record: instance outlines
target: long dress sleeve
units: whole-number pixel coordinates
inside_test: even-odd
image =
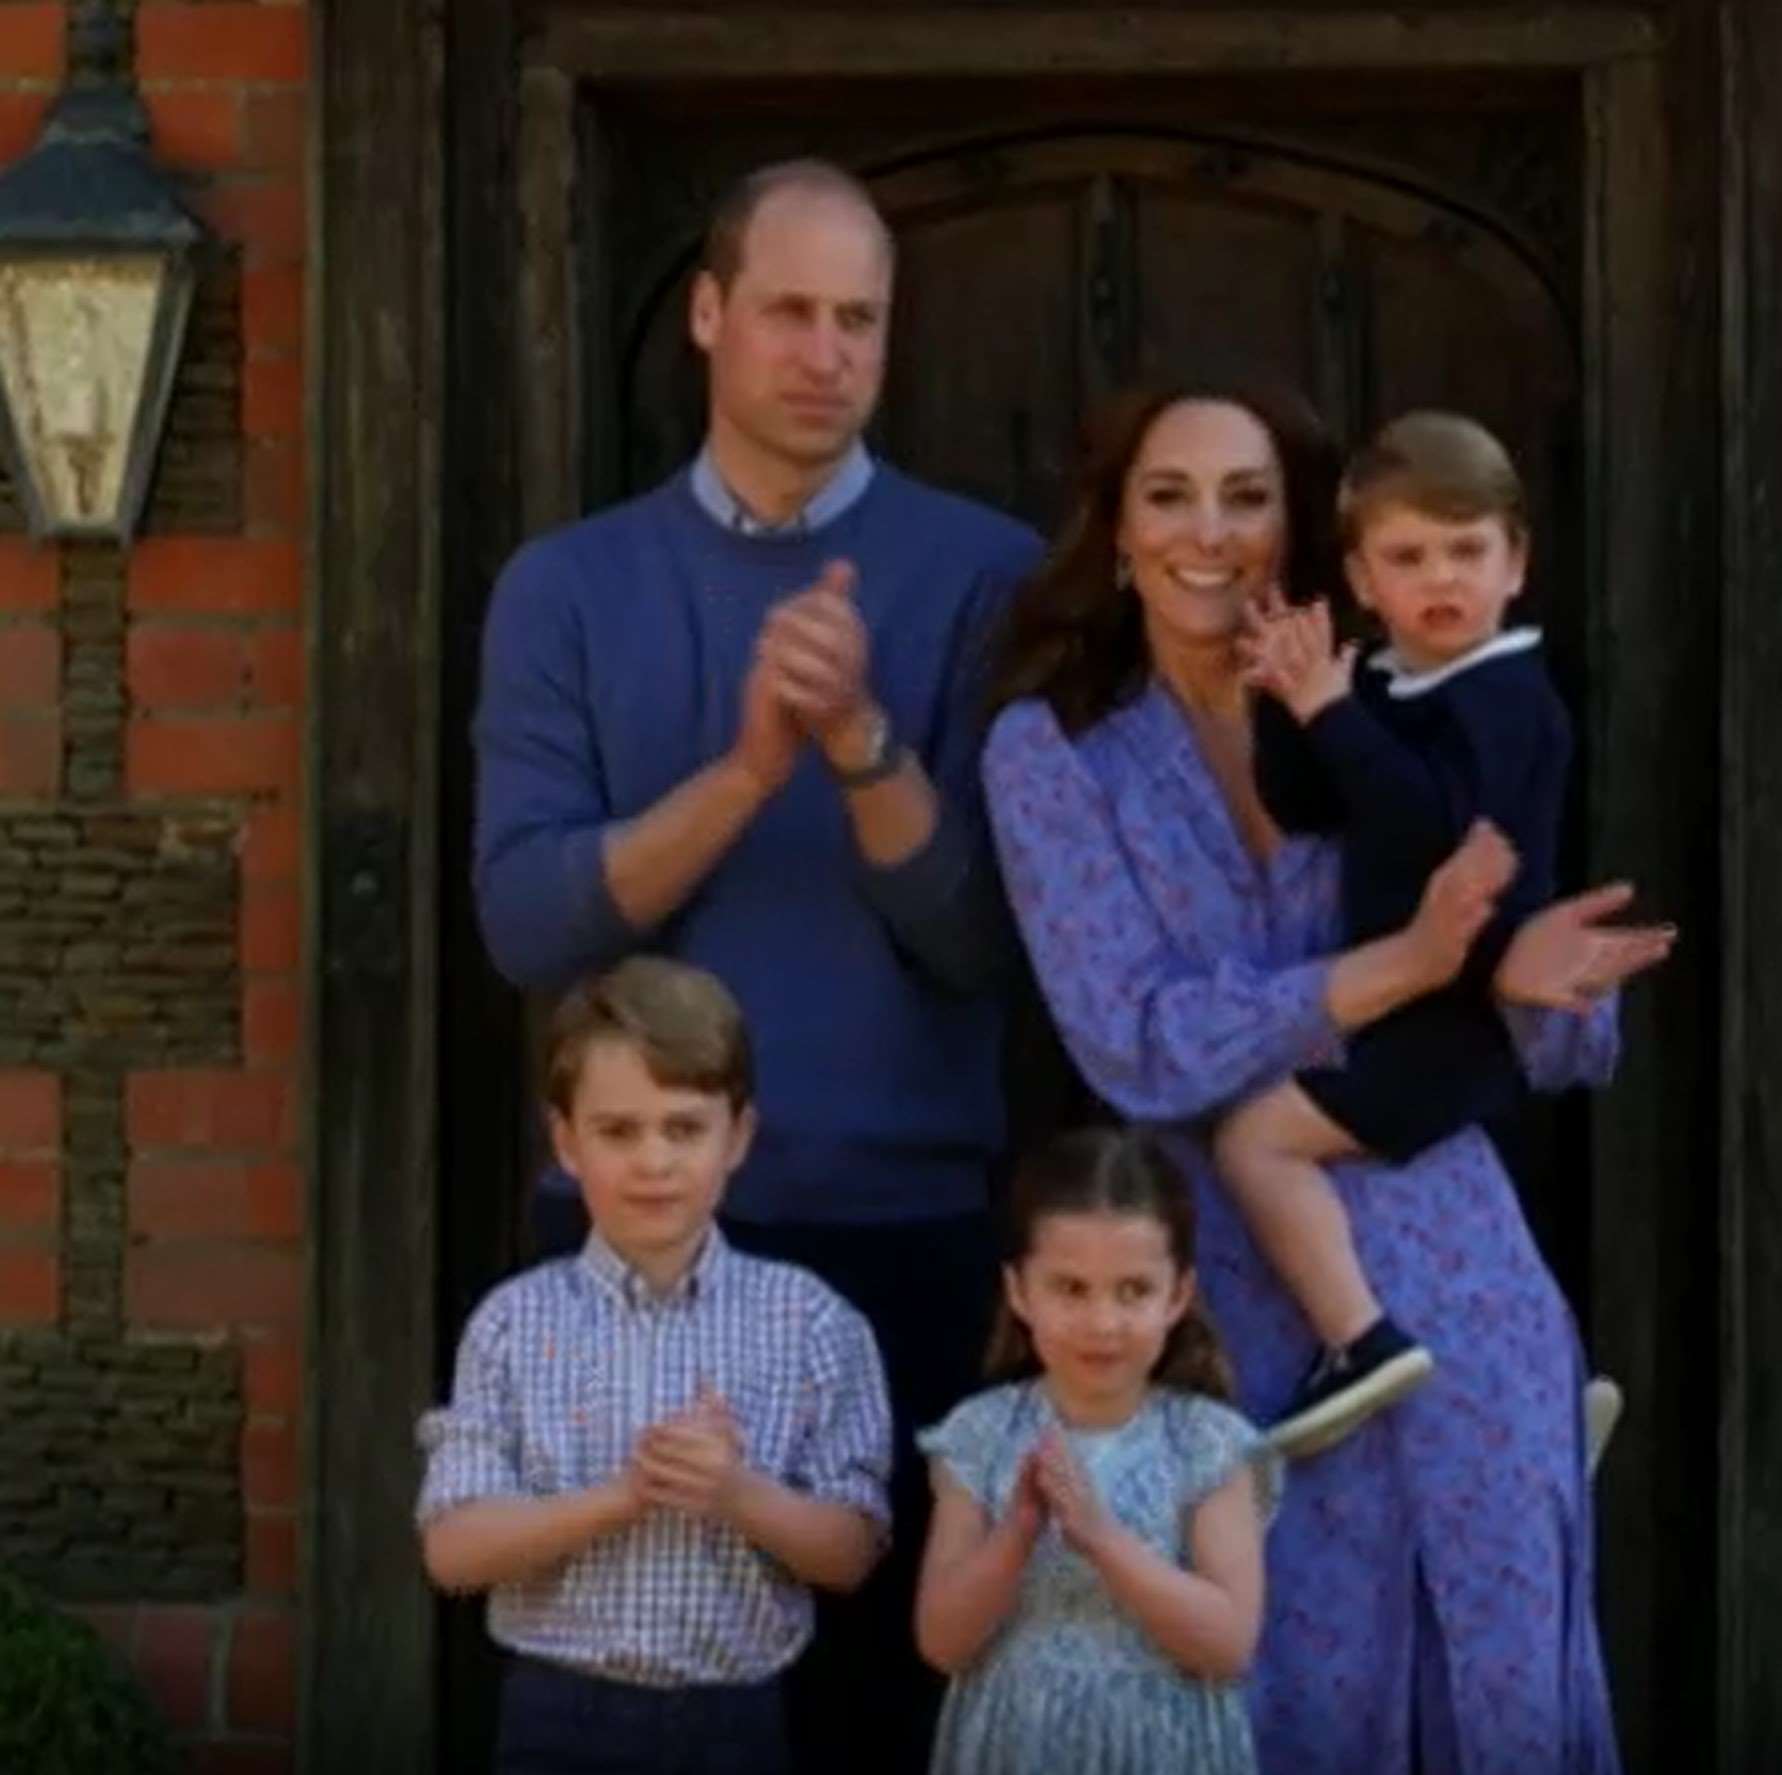
[[[983,761],[990,816],[1010,900],[1061,1037],[1091,1086],[1119,1112],[1134,1119],[1162,1121],[1196,1118],[1248,1095],[1329,1053],[1338,1038],[1324,1000],[1329,962],[1323,958],[1270,970],[1227,955],[1214,959],[1189,954],[1172,941],[1135,878],[1104,794],[1045,706],[1023,702],[1004,711],[992,730]]]
[[[547,987],[615,962],[641,941],[612,902],[602,853],[610,813],[590,704],[580,675],[584,651],[573,606],[559,577],[574,567],[535,545],[521,551],[505,569],[495,590],[484,631],[480,695],[473,733],[476,755],[474,889],[484,940],[497,967],[516,986]]]

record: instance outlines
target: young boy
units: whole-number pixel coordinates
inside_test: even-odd
[[[771,1775],[787,1766],[777,1678],[811,1637],[813,1586],[848,1591],[869,1573],[885,1541],[891,1427],[879,1357],[864,1319],[808,1272],[733,1251],[713,1223],[720,1196],[754,1134],[750,1045],[738,1006],[711,975],[679,963],[639,956],[569,993],[549,1028],[547,1106],[555,1153],[580,1186],[593,1228],[580,1254],[544,1263],[498,1286],[471,1316],[460,1345],[451,1404],[422,1418],[419,1437],[428,1461],[416,1513],[428,1575],[445,1590],[489,1590],[489,1633],[513,1655],[503,1689],[497,1769]]]
[[[1453,414],[1412,413],[1386,426],[1346,471],[1339,499],[1347,576],[1357,602],[1384,626],[1389,644],[1357,666],[1355,647],[1336,648],[1327,606],[1259,612],[1248,640],[1250,681],[1261,690],[1256,713],[1257,778],[1266,807],[1283,830],[1340,834],[1345,939],[1352,944],[1384,935],[1410,920],[1430,875],[1480,820],[1491,828],[1479,845],[1486,894],[1497,902],[1457,980],[1352,1036],[1342,1066],[1310,1070],[1236,1108],[1214,1137],[1220,1168],[1263,1251],[1307,1314],[1324,1347],[1271,1436],[1283,1453],[1303,1456],[1330,1444],[1422,1382],[1434,1366],[1429,1352],[1386,1317],[1358,1260],[1346,1212],[1322,1162],[1367,1152],[1400,1163],[1465,1126],[1514,1106],[1523,1092],[1522,1072],[1491,994],[1493,975],[1516,926],[1552,897],[1570,739],[1569,721],[1542,663],[1538,631],[1501,626],[1525,579],[1528,533],[1523,488],[1505,450],[1482,426]]]

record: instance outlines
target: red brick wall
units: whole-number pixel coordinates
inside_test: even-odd
[[[295,1708],[295,1572],[298,1529],[305,1217],[299,1069],[305,1014],[301,932],[305,567],[303,347],[309,20],[302,0],[139,2],[136,25],[138,73],[159,159],[179,176],[190,206],[240,255],[240,532],[146,535],[125,565],[121,804],[147,809],[222,808],[238,826],[239,1065],[129,1071],[124,1081],[123,1337],[233,1340],[241,1361],[240,1500],[245,1513],[241,1594],[199,1605],[112,1600],[82,1608],[134,1662],[203,1770],[242,1775],[291,1767]],[[53,1066],[0,1067],[0,1329],[57,1327],[66,1301],[65,1122],[71,1078]],[[64,792],[64,633],[57,616],[70,552],[0,535],[0,807],[55,809]],[[24,153],[61,76],[63,6],[0,0],[0,163]]]

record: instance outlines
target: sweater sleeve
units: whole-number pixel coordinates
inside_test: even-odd
[[[1173,942],[1135,877],[1100,787],[1043,705],[1027,702],[1007,709],[992,729],[984,764],[991,817],[1015,914],[1061,1036],[1090,1085],[1120,1113],[1138,1120],[1171,1121],[1206,1115],[1333,1053],[1339,1040],[1324,997],[1330,962],[1321,958],[1280,968],[1259,968],[1229,956],[1208,962],[1185,955]]]
[[[933,981],[963,994],[988,990],[1014,975],[1020,954],[997,872],[986,819],[979,769],[988,655],[1010,593],[1038,559],[1038,539],[1021,531],[1019,544],[979,575],[970,598],[963,602],[938,721],[921,752],[938,804],[935,829],[921,849],[891,868],[863,868],[863,890],[902,948]]]
[[[549,987],[622,958],[640,939],[623,919],[608,890],[602,851],[609,809],[592,712],[582,674],[583,643],[568,580],[576,568],[547,538],[522,550],[506,567],[495,589],[484,630],[480,695],[472,733],[477,761],[473,850],[474,890],[484,941],[498,969],[518,987]]]
[[[1258,792],[1271,818],[1284,832],[1300,834],[1328,834],[1338,832],[1345,823],[1345,808],[1325,767],[1297,720],[1274,696],[1263,694],[1256,696],[1253,716],[1255,775]]]

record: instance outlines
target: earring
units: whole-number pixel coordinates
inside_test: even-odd
[[[1131,589],[1133,584],[1133,576],[1130,558],[1123,552],[1117,552],[1114,563],[1113,578],[1115,589],[1125,592]]]

